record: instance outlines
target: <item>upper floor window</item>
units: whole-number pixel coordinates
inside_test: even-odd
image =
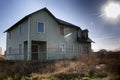
[[[44,23],[38,22],[38,32],[45,32],[44,28],[45,29],[44,27]]]
[[[79,39],[81,36],[81,32],[82,31],[78,30],[78,35]]]
[[[84,30],[83,31],[83,35],[85,39],[88,39],[88,30],[86,29]]]
[[[60,26],[60,34],[63,35],[64,35],[64,26]]]

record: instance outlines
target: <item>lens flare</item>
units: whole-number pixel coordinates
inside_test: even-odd
[[[115,19],[118,18],[119,14],[120,16],[120,5],[116,3],[112,3],[114,2],[110,3],[107,5],[106,6],[104,9],[104,14],[106,17]]]
[[[105,21],[105,22],[109,23],[116,24],[120,22],[120,1],[112,1],[108,0],[108,2],[104,4],[101,8],[101,15],[98,17],[102,17]]]

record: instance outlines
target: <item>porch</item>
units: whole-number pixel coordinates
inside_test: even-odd
[[[47,58],[47,50],[46,46],[47,48],[47,43],[44,41],[31,41],[31,48],[29,49],[30,51],[30,53],[28,53],[28,42],[26,42],[28,41],[24,42],[24,60],[25,60],[29,59],[27,58],[30,57],[30,60],[34,60],[42,62],[46,60]],[[28,56],[28,54],[29,54],[29,55]]]

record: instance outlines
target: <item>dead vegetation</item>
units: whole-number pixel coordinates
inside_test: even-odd
[[[4,61],[5,59],[6,58],[2,55],[0,55],[0,61]]]
[[[4,60],[0,61],[0,80],[5,80],[3,79],[10,80],[45,80],[80,80],[90,80],[94,79],[101,80],[119,80],[120,78],[120,54],[119,52],[117,53],[111,53],[103,54],[99,53],[95,54],[85,54],[79,57],[80,58],[76,58],[69,60],[60,60],[44,62],[43,63],[35,61],[6,61]]]

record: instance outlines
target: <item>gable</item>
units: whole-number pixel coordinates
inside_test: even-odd
[[[49,15],[55,19],[55,21],[59,23],[60,24],[72,27],[76,28],[80,28],[79,29],[81,28],[77,26],[67,22],[59,19],[54,16],[47,8],[42,8],[44,9],[41,9],[28,15],[24,17],[19,21],[5,31],[4,32],[4,33],[9,31],[15,27],[16,27],[16,25],[20,24],[22,22],[27,19],[31,16],[42,11],[46,11]]]

